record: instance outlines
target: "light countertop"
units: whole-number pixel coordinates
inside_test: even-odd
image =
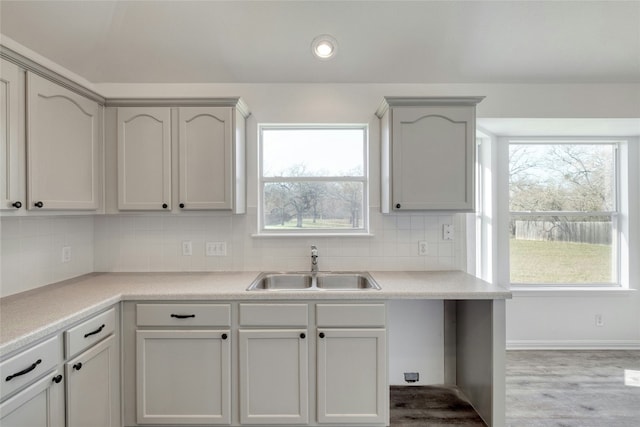
[[[460,271],[433,271],[429,272],[369,272],[383,290],[355,291],[264,291],[246,292],[247,288],[259,273],[253,272],[152,273],[93,273],[0,299],[0,357],[67,327],[76,322],[121,301],[150,301],[255,300],[382,300],[405,299],[511,299],[511,292],[503,287],[493,285]]]

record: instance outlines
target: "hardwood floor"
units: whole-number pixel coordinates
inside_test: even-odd
[[[640,351],[555,351],[507,351],[506,382],[506,427],[640,427]],[[486,426],[473,409],[454,387],[427,386],[423,387],[391,387],[391,427],[442,427],[446,426],[481,427]]]
[[[390,392],[391,403],[390,420],[391,427],[436,427],[453,426],[476,427],[487,427],[474,409],[455,387],[441,386],[420,386],[416,387],[404,386],[392,386]]]
[[[507,351],[506,404],[507,427],[640,427],[640,351]]]

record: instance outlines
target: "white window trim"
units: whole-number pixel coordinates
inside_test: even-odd
[[[369,219],[369,190],[370,186],[369,165],[369,124],[343,124],[325,123],[303,124],[268,124],[258,124],[258,182],[257,233],[251,237],[327,237],[338,236],[361,237],[371,237]],[[363,152],[363,177],[306,177],[302,179],[295,177],[272,177],[264,178],[263,173],[263,129],[358,129],[364,131]],[[319,182],[363,182],[363,203],[362,216],[363,227],[359,229],[304,229],[270,230],[265,228],[264,221],[263,189],[266,182],[284,182],[306,181]]]
[[[636,162],[640,156],[639,137],[516,137],[502,136],[484,138],[491,143],[490,153],[491,165],[483,165],[483,170],[487,170],[495,176],[489,178],[495,182],[492,193],[493,202],[489,201],[490,205],[496,209],[495,226],[496,244],[491,250],[494,260],[501,260],[492,264],[496,267],[491,282],[510,288],[515,296],[595,296],[610,295],[623,296],[634,292],[640,287],[640,283],[631,283],[632,278],[637,282],[640,266],[630,264],[630,259],[636,259],[640,253],[640,242],[637,235],[630,235],[630,222],[634,221],[636,227],[640,226],[640,208],[639,203],[640,197],[631,190],[630,183],[640,182]],[[619,237],[618,260],[618,284],[604,286],[600,285],[591,286],[577,285],[537,285],[533,284],[519,285],[511,285],[510,278],[509,237],[507,224],[510,218],[508,190],[509,158],[509,144],[513,141],[537,141],[550,143],[557,142],[574,142],[617,143],[619,148],[618,153],[617,192]],[[485,230],[486,235],[491,235],[491,230]]]

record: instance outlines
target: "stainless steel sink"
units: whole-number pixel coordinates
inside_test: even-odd
[[[254,281],[247,290],[304,290],[312,287],[312,275],[305,273],[261,273]]]
[[[317,280],[317,287],[320,289],[335,290],[380,290],[380,287],[368,273],[318,273]]]
[[[314,273],[298,272],[272,272],[259,274],[253,282],[246,290],[251,291],[355,291],[380,290],[381,288],[369,274],[365,272],[318,272]]]

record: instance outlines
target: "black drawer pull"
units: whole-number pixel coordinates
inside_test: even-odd
[[[306,338],[306,334],[304,333],[300,333],[300,337],[301,339],[305,339]]]
[[[225,333],[224,332],[221,336],[222,340],[226,340],[228,337],[229,336]]]
[[[173,318],[182,319],[190,318],[194,318],[196,317],[195,314],[185,315],[175,314],[171,314],[172,319]]]
[[[74,370],[78,370],[78,371],[82,368],[83,364],[80,362],[79,362],[75,364],[74,363],[73,368]]]
[[[58,384],[62,381],[63,377],[62,375],[58,375],[56,376],[51,380],[55,383]]]
[[[21,376],[28,373],[32,371],[42,362],[40,358],[37,361],[27,368],[14,374],[10,375],[6,377],[6,381],[10,381],[14,378]]]
[[[320,332],[319,335],[320,338],[324,338],[325,336],[326,335],[322,332]]]
[[[104,324],[102,324],[99,328],[94,331],[88,333],[84,335],[84,338],[88,338],[88,337],[99,333],[104,329],[106,325]]]
[[[17,202],[12,203],[12,206],[17,209],[20,209],[22,207],[22,203],[19,201],[15,201]]]
[[[38,201],[34,203],[34,206],[38,208],[42,208],[44,205],[42,201]]]

